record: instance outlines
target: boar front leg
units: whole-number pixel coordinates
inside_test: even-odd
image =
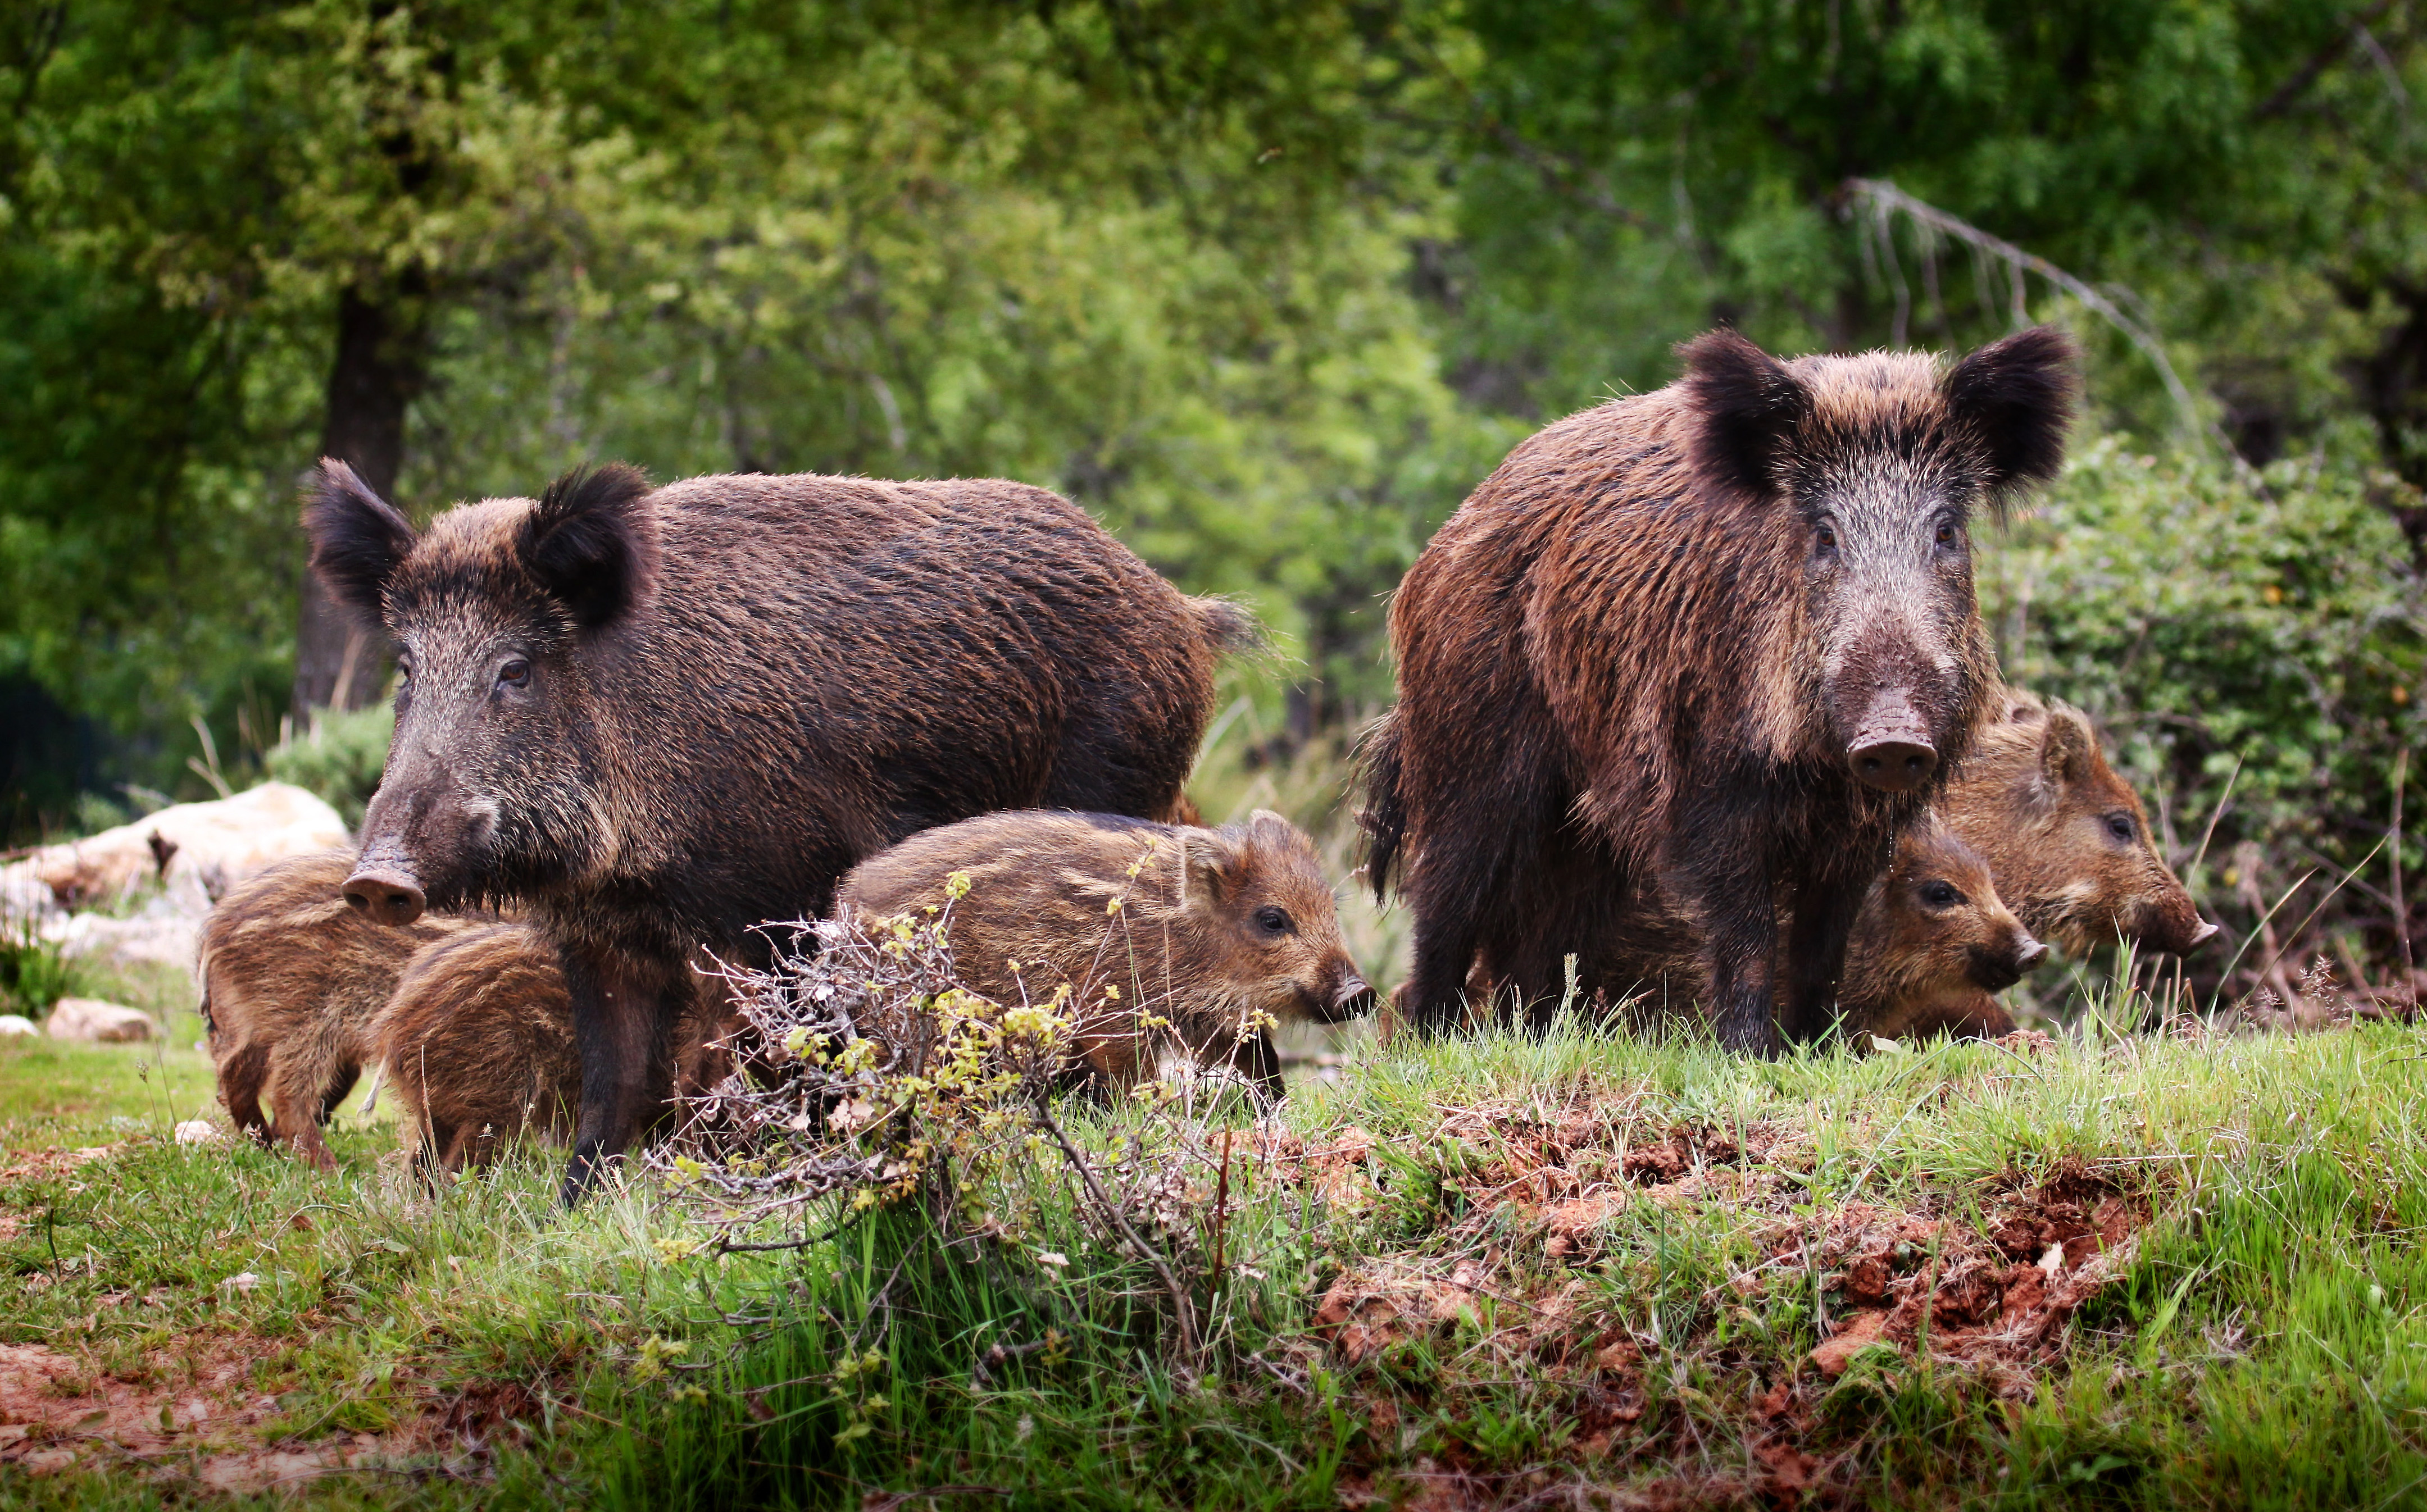
[[[1779,941],[1767,850],[1754,825],[1742,817],[1750,805],[1720,804],[1690,819],[1683,833],[1703,837],[1693,852],[1673,861],[1664,881],[1671,895],[1686,902],[1704,931],[1702,944],[1707,998],[1703,1005],[1720,1047],[1734,1052],[1773,1055],[1780,1049],[1775,996]]]
[[[673,1077],[669,1027],[681,1004],[662,969],[655,963],[618,951],[567,947],[562,953],[582,1078],[581,1102],[571,1158],[562,1186],[562,1200],[570,1208],[594,1185],[604,1164],[629,1147],[643,1126],[671,1097]]]
[[[1784,966],[1785,984],[1784,1026],[1788,1037],[1799,1044],[1814,1041],[1829,1030],[1834,1020],[1837,996],[1848,941],[1866,882],[1808,873],[1794,891]]]

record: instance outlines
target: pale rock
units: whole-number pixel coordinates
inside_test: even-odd
[[[93,999],[63,998],[55,1004],[47,1020],[47,1034],[53,1039],[88,1042],[119,1043],[141,1041],[155,1037],[156,1027],[148,1016],[136,1009]]]
[[[40,1035],[41,1030],[30,1018],[20,1015],[0,1015],[0,1038]]]
[[[60,904],[72,906],[119,897],[142,883],[158,880],[173,887],[185,877],[205,900],[281,859],[348,845],[350,837],[331,805],[302,788],[269,782],[228,799],[172,806],[88,838],[46,847],[23,863]]]

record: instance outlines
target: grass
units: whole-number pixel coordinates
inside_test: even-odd
[[[207,1088],[186,1018],[167,1047],[1,1046],[0,1340],[73,1359],[73,1389],[141,1410],[201,1390],[219,1417],[138,1455],[62,1432],[77,1461],[44,1476],[0,1469],[0,1505],[149,1506],[192,1494],[160,1466],[204,1467],[239,1485],[275,1455],[320,1472],[288,1493],[332,1505],[856,1505],[866,1496],[929,1492],[935,1505],[1314,1507],[1368,1498],[1435,1505],[1565,1503],[2403,1507],[2427,1504],[2426,1043],[2384,1024],[2304,1036],[2066,1037],[2037,1052],[1975,1046],[1746,1063],[1692,1041],[1609,1038],[1580,1029],[1359,1050],[1336,1084],[1303,1086],[1232,1172],[1222,1288],[1197,1276],[1211,1346],[1182,1360],[1144,1268],[1051,1202],[1011,1242],[947,1251],[916,1216],[887,1210],[805,1253],[709,1259],[661,1192],[636,1186],[567,1216],[551,1207],[552,1161],[535,1154],[432,1197],[414,1188],[384,1129],[340,1116],[334,1177],[249,1146],[179,1147],[169,1133]],[[2059,1262],[2061,1276],[2098,1277],[2034,1347],[2008,1349],[1948,1317],[1963,1256],[2010,1274],[2036,1263],[1995,1249],[2061,1189],[2120,1214],[2130,1242]],[[1898,1298],[1942,1309],[1914,1338],[1856,1351],[1833,1378],[1810,1360],[1824,1333]],[[1132,1115],[1065,1108],[1100,1146]],[[1193,1182],[1182,1221],[1206,1221],[1210,1187]],[[41,1150],[110,1147],[81,1163]]]

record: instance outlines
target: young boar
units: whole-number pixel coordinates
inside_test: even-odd
[[[2029,930],[2078,957],[2123,938],[2178,954],[2197,950],[2216,934],[2158,852],[2139,798],[2108,763],[2093,728],[2081,710],[2010,688],[1976,736],[1970,756],[1946,784],[1937,805],[1947,824],[1988,862],[2000,892]]]
[[[1992,1037],[2012,1031],[2012,1019],[1990,999],[2042,963],[2048,951],[2004,903],[1987,864],[1934,816],[1927,812],[1899,834],[1890,867],[1866,891],[1850,935],[1838,1006],[1848,1032],[1891,1038],[1949,1032],[1959,1037]]]
[[[2044,327],[1979,350],[1942,373],[1928,356],[1881,353],[1779,362],[1731,332],[1714,332],[1684,347],[1681,382],[1567,417],[1520,446],[1434,537],[1394,597],[1389,618],[1401,699],[1364,750],[1371,879],[1379,893],[1396,868],[1415,922],[1409,1011],[1419,1026],[1447,1025],[1476,967],[1530,1003],[1556,998],[1572,952],[1587,997],[1625,990],[1637,914],[1653,905],[1693,919],[1720,1042],[1764,1053],[1826,1027],[1855,906],[1888,858],[1892,835],[1923,808],[1999,685],[1974,600],[1970,521],[2059,467],[2073,390],[2071,344]],[[1791,907],[1783,950],[1776,911]]]
[[[350,907],[337,890],[356,866],[353,853],[338,850],[280,861],[229,889],[202,929],[199,967],[201,1005],[222,1102],[238,1127],[267,1143],[284,1142],[322,1170],[335,1167],[320,1128],[376,1054],[371,1024],[414,952],[464,930],[463,921],[427,915],[401,928],[382,927]],[[265,1121],[261,1102],[266,1092],[269,1117]]]
[[[554,947],[538,931],[525,924],[501,924],[470,930],[420,950],[408,963],[372,1029],[386,1081],[404,1111],[405,1134],[426,1177],[482,1166],[523,1138],[562,1145],[572,1135],[582,1092],[571,1001]],[[676,1092],[694,1096],[725,1076],[730,1063],[722,1047],[724,993],[720,983],[701,978],[677,1034]]]
[[[1333,1023],[1371,1010],[1374,995],[1342,943],[1333,894],[1309,837],[1277,815],[1260,811],[1246,824],[1216,829],[1161,825],[1099,814],[1032,812],[994,814],[921,834],[861,864],[843,880],[837,909],[886,918],[945,904],[951,875],[966,872],[971,886],[953,906],[949,940],[964,985],[998,1002],[1043,1001],[1067,981],[1079,1019],[1079,1051],[1087,1068],[1105,1084],[1123,1088],[1155,1075],[1162,1049],[1172,1048],[1204,1065],[1232,1064],[1277,1096],[1281,1078],[1269,1030],[1284,1022]],[[1145,1032],[1137,1020],[1149,1016],[1170,1020],[1168,1031]]]
[[[519,899],[563,954],[582,1068],[581,1112],[563,1193],[569,1202],[667,1099],[687,957],[703,946],[730,961],[766,962],[760,920],[817,917],[849,867],[910,834],[982,812],[1051,805],[1161,819],[1174,815],[1207,716],[1216,657],[1247,625],[1230,605],[1183,597],[1066,499],[997,480],[899,483],[817,476],[700,478],[658,488],[621,465],[566,475],[536,499],[495,499],[456,508],[418,533],[339,463],[325,462],[305,513],[315,568],[339,602],[383,624],[399,647],[396,734],[346,894],[374,919],[396,923],[483,899]]]

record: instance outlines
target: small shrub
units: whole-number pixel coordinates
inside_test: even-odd
[[[354,711],[316,710],[309,731],[295,733],[264,754],[264,766],[270,778],[301,787],[329,802],[350,827],[359,827],[368,801],[379,786],[394,726],[393,707],[383,703]]]
[[[38,1019],[45,1016],[60,998],[75,994],[75,970],[58,945],[42,937],[31,919],[16,921],[0,930],[0,1012],[15,1013]]]

